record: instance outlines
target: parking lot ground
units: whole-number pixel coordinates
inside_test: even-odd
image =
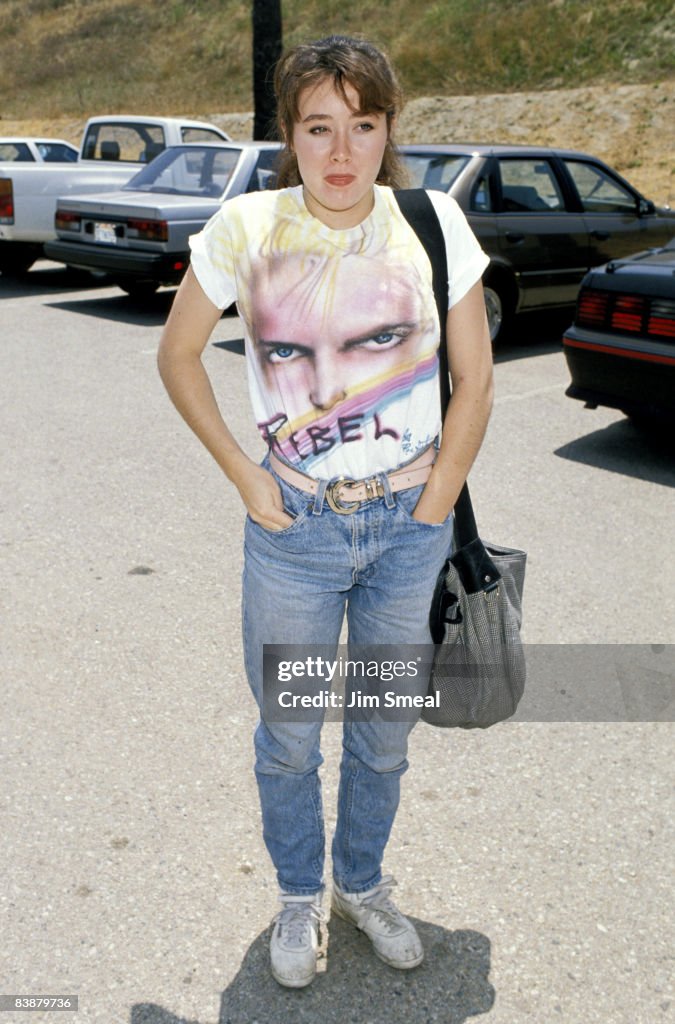
[[[329,920],[318,978],[307,991],[283,991],[267,974],[267,931],[277,892],[262,841],[250,744],[256,715],[243,675],[239,618],[242,512],[238,497],[174,412],[156,374],[155,351],[172,293],[166,290],[144,304],[43,263],[18,282],[1,279],[0,416],[4,452],[0,471],[2,708],[1,973],[3,993],[78,994],[81,1024],[288,1024],[292,1021],[368,1024],[457,1024],[478,1016],[493,1024],[664,1024],[674,1017],[672,722],[509,722],[481,734],[418,727],[412,735],[409,772],[385,867],[398,878],[397,902],[417,922],[428,954],[421,968],[398,973],[375,960],[364,937],[340,921]],[[531,645],[673,645],[673,458],[611,409],[592,412],[563,396],[567,380],[558,322],[524,323],[496,359],[496,404],[486,440],[471,479],[482,536],[529,550],[524,636]],[[248,451],[262,453],[248,405],[240,322],[225,316],[204,356],[224,413]],[[334,823],[340,728],[325,726],[323,772],[327,836]],[[2,1011],[0,1021],[25,1024],[25,1014]],[[53,1022],[53,1014],[34,1012],[30,1021]]]

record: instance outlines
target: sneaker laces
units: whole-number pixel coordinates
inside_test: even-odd
[[[288,894],[284,893],[279,898],[283,909],[276,915],[275,922],[279,924],[279,928],[285,945],[289,947],[303,948],[308,944],[309,938],[307,933],[316,923],[317,929],[321,921],[325,921],[325,914],[321,908],[315,901],[316,896],[308,896]]]
[[[370,914],[378,914],[380,923],[391,933],[398,930],[405,921],[404,917],[390,898],[391,889],[398,884],[392,875],[385,875],[369,894],[359,902],[359,907],[365,910]]]

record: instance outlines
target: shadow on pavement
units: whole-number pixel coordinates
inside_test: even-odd
[[[286,989],[274,982],[269,970],[269,929],[260,934],[251,945],[236,976],[222,995],[218,1024],[315,1024],[319,1021],[334,1024],[349,1022],[375,1024],[463,1024],[468,1018],[488,1012],[494,1004],[495,992],[488,979],[490,968],[490,943],[486,936],[474,931],[464,930],[455,932],[412,918],[424,943],[426,955],[421,967],[408,972],[395,970],[380,962],[373,953],[368,939],[345,922],[333,917],[329,924],[329,940],[316,978],[311,985],[301,990]],[[200,1024],[176,1016],[154,1004],[137,1004],[131,1009],[130,1024]]]
[[[212,343],[213,347],[227,351],[239,355],[245,355],[245,343],[244,338],[221,341],[216,341]]]
[[[80,271],[55,264],[46,264],[39,269],[33,269],[20,275],[0,274],[0,298],[18,298],[42,294],[50,294],[100,288],[108,285],[109,281],[100,277],[95,277],[85,271]]]
[[[554,454],[562,458],[654,483],[675,487],[675,440],[671,427],[645,429],[636,427],[629,419],[622,419],[577,439],[555,450]]]
[[[517,316],[505,339],[498,344],[494,352],[494,364],[536,356],[540,356],[562,351],[562,335],[572,322],[574,314],[574,306],[568,308],[546,311],[526,312]]]
[[[108,296],[46,303],[54,308],[63,309],[89,316],[137,325],[158,326],[165,322],[175,294],[175,289],[163,291],[142,298],[134,298],[121,292]]]

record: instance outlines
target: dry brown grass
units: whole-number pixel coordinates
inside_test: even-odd
[[[283,0],[285,44],[336,32],[367,35],[389,49],[410,96],[490,93],[571,87],[602,82],[632,84],[662,80],[675,74],[675,6],[672,0],[421,0],[412,5],[408,0]],[[205,109],[229,111],[247,109],[251,101],[251,4],[241,0],[0,0],[0,110],[6,118],[27,118],[39,114],[51,117],[124,108],[137,114],[151,108],[163,112],[190,104]]]

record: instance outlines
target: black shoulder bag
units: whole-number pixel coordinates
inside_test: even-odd
[[[524,551],[485,543],[479,538],[468,486],[465,482],[454,508],[454,550],[440,570],[430,612],[430,627],[435,650],[429,688],[438,706],[423,709],[422,718],[430,724],[442,727],[485,728],[513,716],[524,689],[526,670],[524,653],[520,634],[526,555]],[[448,271],[444,236],[433,206],[425,190],[413,189],[394,192],[402,212],[419,238],[429,257],[433,273],[433,284],[441,328],[439,354],[442,415],[444,419],[450,398],[449,373],[445,332],[448,306]]]

